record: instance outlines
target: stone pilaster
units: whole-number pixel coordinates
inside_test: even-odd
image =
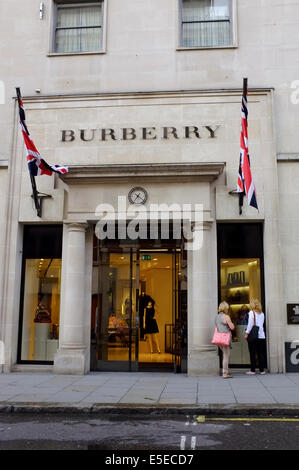
[[[203,230],[203,243],[201,248],[193,251],[188,251],[188,375],[198,376],[201,375],[217,375],[219,372],[219,360],[216,348],[211,343],[213,331],[214,320],[216,312],[211,310],[212,300],[215,296],[211,289],[217,289],[217,285],[213,283],[213,269],[211,251],[211,228],[212,224],[205,222],[203,225],[199,224],[194,226],[194,231]]]
[[[87,223],[67,223],[65,232],[66,238],[63,245],[62,264],[61,301],[59,337],[59,348],[54,359],[54,373],[67,374],[82,374],[86,373],[88,369],[87,358],[88,356],[85,341],[85,316],[86,312],[85,303],[85,271],[86,233]]]

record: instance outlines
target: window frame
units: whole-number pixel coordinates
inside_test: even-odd
[[[236,259],[241,259],[250,258],[259,259],[260,267],[260,281],[261,297],[260,299],[265,317],[264,329],[267,337],[268,325],[266,306],[265,277],[264,258],[264,225],[263,221],[248,221],[237,222],[219,221],[216,225],[217,249],[217,265],[218,305],[222,299],[221,292],[221,259],[231,260]],[[233,368],[246,368],[246,364],[238,364],[234,363],[229,366]],[[267,342],[266,363],[269,364],[268,341]]]
[[[48,258],[62,259],[63,227],[61,224],[43,224],[41,225],[25,225],[23,230],[22,255],[21,281],[19,309],[18,334],[17,357],[17,364],[44,365],[53,365],[53,361],[41,360],[34,360],[22,359],[22,344],[24,335],[23,332],[24,305],[25,297],[25,285],[26,263],[27,259]],[[49,233],[49,229],[52,233],[52,237],[55,238],[55,242],[50,245],[44,241],[44,237]],[[28,237],[32,237],[33,243],[28,242]],[[38,239],[40,243],[36,243]]]
[[[91,1],[77,0],[52,0],[51,6],[50,17],[52,18],[51,25],[49,43],[49,51],[48,56],[64,56],[85,55],[89,55],[106,54],[106,35],[107,27],[106,29],[107,19],[107,0]],[[59,7],[68,8],[81,7],[94,6],[100,4],[98,3],[102,3],[102,25],[100,26],[102,34],[102,47],[97,50],[91,51],[60,52],[56,52],[56,42],[57,20],[57,14]],[[71,29],[80,29],[80,27],[74,27]]]
[[[182,35],[183,26],[182,14],[183,8],[183,0],[178,0],[178,11],[177,20],[178,32],[177,51],[194,50],[203,50],[232,49],[238,47],[237,36],[237,0],[230,0],[231,3],[230,8],[230,15],[231,35],[230,33],[231,39],[231,44],[223,46],[224,45],[208,46],[183,46],[183,33]]]

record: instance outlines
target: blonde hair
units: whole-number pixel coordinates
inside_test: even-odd
[[[227,314],[229,310],[229,306],[227,302],[226,301],[222,301],[224,302],[221,302],[218,308],[218,313],[223,313]]]
[[[260,301],[257,299],[252,299],[250,302],[250,306],[251,310],[252,310],[258,313],[262,313],[262,307]]]

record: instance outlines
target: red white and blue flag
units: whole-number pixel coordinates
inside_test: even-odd
[[[241,194],[242,193],[246,195],[250,206],[254,207],[258,210],[257,200],[256,196],[256,192],[252,177],[250,165],[250,161],[248,145],[248,104],[247,97],[248,93],[247,84],[247,79],[245,79],[244,84],[242,100],[241,119],[241,131],[240,154],[240,158],[238,178],[237,188],[237,192]]]
[[[50,176],[54,172],[64,174],[68,172],[68,167],[64,166],[54,165],[52,166],[46,163],[44,159],[42,159],[40,154],[36,148],[34,143],[31,138],[26,124],[25,117],[25,113],[23,103],[19,92],[17,88],[17,93],[19,109],[20,124],[23,136],[26,151],[28,167],[29,171],[32,176],[48,175]]]

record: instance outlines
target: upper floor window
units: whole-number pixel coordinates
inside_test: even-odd
[[[232,0],[181,0],[181,47],[223,47],[232,45],[233,36],[232,31]]]
[[[55,53],[71,53],[92,52],[101,51],[103,48],[103,0],[91,3],[57,3],[55,33]]]

